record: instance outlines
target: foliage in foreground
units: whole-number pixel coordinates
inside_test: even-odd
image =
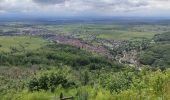
[[[54,91],[50,91],[52,90],[50,88],[46,90],[43,89],[38,91],[36,90],[30,91],[29,88],[29,84],[23,91],[12,94],[7,94],[3,96],[1,96],[3,100],[33,100],[47,100],[54,99],[54,100],[60,97],[61,93],[65,96],[63,97],[69,97],[73,96],[75,100],[88,100],[86,99],[93,100],[115,100],[120,99],[127,100],[132,99],[132,100],[136,99],[141,100],[154,100],[163,99],[167,100],[170,99],[169,92],[170,94],[170,69],[165,70],[167,71],[162,72],[159,70],[152,72],[148,67],[144,67],[141,71],[127,70],[129,71],[118,73],[120,72],[113,74],[109,73],[109,76],[106,75],[106,73],[101,73],[102,79],[93,78],[89,78],[89,79],[86,85],[80,83],[86,80],[75,78],[73,71],[68,67],[63,67],[67,69],[64,72],[63,69],[58,68],[54,70],[54,69],[47,71],[43,71],[36,75],[35,77],[44,77],[44,75],[48,75],[47,76],[51,75],[55,73],[59,75],[59,74],[63,74],[66,78],[73,79],[71,80],[77,83],[81,82],[75,87],[73,86],[63,87],[61,82],[59,85],[56,85]],[[95,77],[97,73],[91,72],[89,72],[88,75]],[[126,76],[122,76],[122,74],[126,74],[130,78],[131,78],[131,82],[126,82],[130,79],[126,79],[128,77]],[[46,84],[45,85],[46,81],[43,81],[40,83],[44,85],[42,86],[47,86],[51,87],[50,85]],[[27,83],[31,84],[32,80]],[[80,77],[85,78],[85,75]],[[127,87],[125,88],[119,88],[121,87]],[[100,82],[103,81],[107,83]],[[117,74],[116,76],[115,78],[115,74]],[[124,79],[120,79],[120,78],[124,78]],[[62,71],[63,73],[59,72]],[[116,83],[111,83],[114,82]]]

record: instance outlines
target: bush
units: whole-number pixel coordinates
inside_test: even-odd
[[[144,53],[139,56],[139,60],[141,64],[148,65],[152,65],[154,63],[155,59],[155,57],[154,57],[152,52],[146,52],[148,53]]]
[[[36,91],[43,90],[48,91],[46,90],[51,90],[51,92],[53,92],[57,86],[61,85],[63,88],[68,88],[72,87],[76,85],[75,83],[68,80],[65,76],[59,75],[55,73],[49,73],[51,74],[46,75],[48,74],[41,75],[40,77],[32,79],[28,84],[28,87],[30,91]]]

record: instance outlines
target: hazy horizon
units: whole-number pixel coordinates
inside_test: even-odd
[[[76,17],[85,18],[115,18],[119,17],[124,18],[164,18],[166,19],[170,17],[169,10],[170,12],[170,0],[97,0],[99,1],[91,0],[21,0],[0,0],[0,18],[6,19],[25,18],[29,19],[30,18],[78,18]]]

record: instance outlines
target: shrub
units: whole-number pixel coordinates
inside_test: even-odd
[[[45,74],[40,76],[40,77],[32,79],[28,84],[28,87],[30,91],[36,91],[43,90],[48,91],[46,90],[51,90],[51,92],[53,92],[57,86],[61,85],[63,88],[69,88],[76,85],[75,83],[68,80],[65,76],[59,75],[55,73],[51,73],[49,74]]]

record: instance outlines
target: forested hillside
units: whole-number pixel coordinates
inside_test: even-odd
[[[155,43],[153,44],[140,55],[139,59],[141,63],[147,65],[151,65],[153,67],[160,67],[162,69],[169,68],[170,64],[170,59],[169,61],[170,55],[170,41],[169,36],[170,38],[170,32],[166,32],[166,33],[155,35],[156,36],[152,39],[155,40]]]

